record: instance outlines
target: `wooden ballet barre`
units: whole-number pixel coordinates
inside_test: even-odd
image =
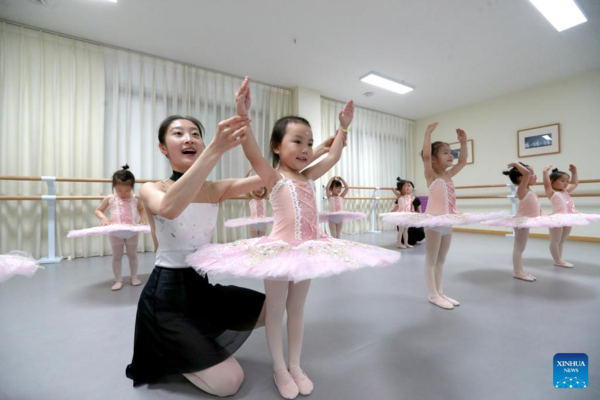
[[[56,196],[54,200],[103,200],[106,196]],[[19,201],[24,200],[44,200],[43,196],[29,196],[23,195],[25,196],[0,196],[0,201],[5,200],[12,201],[10,200],[15,200]],[[247,197],[235,197],[226,200],[247,200]]]
[[[456,199],[505,199],[508,197],[506,196],[499,195],[493,196],[495,195],[491,195],[489,196],[456,196]],[[573,197],[596,197],[600,196],[600,193],[574,193],[569,196]],[[546,197],[545,194],[538,194],[538,197],[542,198]]]
[[[376,200],[374,199],[383,200],[397,200],[397,198],[395,197],[378,197],[380,198],[372,197],[350,197],[348,196],[343,199],[348,200]]]
[[[382,190],[392,190],[396,188],[386,187],[378,187],[380,188],[369,186],[348,186],[348,189],[358,189],[375,190],[375,189]]]
[[[55,180],[57,182],[76,182],[99,183],[112,183],[112,179],[104,178],[66,178],[56,177]],[[0,180],[19,181],[41,181],[43,180],[41,176],[0,176]],[[136,183],[159,182],[159,180],[136,179]]]
[[[455,189],[470,189],[491,188],[504,188],[508,186],[507,184],[499,184],[495,185],[485,185],[463,186],[456,186]],[[600,183],[600,180],[596,179],[592,179],[588,180],[579,180],[578,182],[579,184],[596,183]],[[543,186],[543,182],[539,182],[534,185],[538,186]]]

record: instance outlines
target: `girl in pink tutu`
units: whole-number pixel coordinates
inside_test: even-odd
[[[319,213],[319,217],[321,221],[328,221],[331,234],[332,237],[339,239],[341,235],[344,221],[363,219],[367,216],[364,213],[344,211],[343,204],[344,198],[347,194],[349,190],[348,185],[342,177],[338,176],[334,176],[329,181],[326,186],[328,202],[328,212]]]
[[[413,203],[414,199],[412,195],[413,189],[412,183],[408,181],[403,181],[398,178],[398,184],[399,190],[394,188],[392,190],[397,198],[397,202],[391,212],[397,212],[414,213],[415,211]],[[408,243],[408,231],[409,227],[404,226],[402,227],[398,227],[397,247],[403,249],[414,247]]]
[[[537,177],[532,167],[518,162],[514,162],[508,165],[509,170],[504,171],[503,174],[508,176],[513,184],[518,185],[517,196],[519,203],[516,215],[491,221],[484,222],[484,224],[492,226],[509,227],[514,228],[513,269],[513,274],[514,278],[529,282],[533,282],[537,279],[531,274],[524,272],[522,259],[522,255],[526,247],[530,229],[543,227],[552,228],[574,225],[584,225],[589,222],[582,218],[570,221],[563,215],[558,215],[548,216],[543,213],[537,194],[530,189],[537,182]]]
[[[554,265],[567,268],[572,268],[573,264],[566,261],[562,258],[564,244],[571,232],[573,225],[579,225],[582,217],[588,220],[596,220],[600,219],[600,215],[586,214],[581,214],[575,209],[573,200],[570,195],[578,186],[578,175],[576,166],[569,164],[569,170],[571,173],[571,180],[568,173],[560,171],[556,168],[550,173],[553,165],[549,164],[544,168],[543,177],[545,192],[551,203],[553,215],[559,214],[566,218],[572,217],[571,224],[562,227],[550,228],[550,251],[554,261]]]
[[[467,158],[466,133],[461,129],[456,130],[458,139],[461,144],[460,155],[457,164],[453,166],[453,157],[449,144],[438,141],[431,143],[431,135],[438,123],[432,123],[426,129],[423,147],[422,156],[424,162],[425,174],[429,190],[429,197],[425,214],[409,212],[399,212],[380,214],[383,221],[404,227],[424,227],[426,239],[425,280],[429,293],[428,299],[433,304],[444,309],[451,309],[460,305],[458,301],[447,296],[443,290],[443,266],[451,243],[452,231],[452,226],[497,219],[507,213],[462,213],[456,207],[455,189],[452,179],[466,164]]]
[[[230,228],[234,228],[244,226],[249,226],[250,232],[250,236],[252,238],[265,236],[267,224],[271,224],[274,218],[266,216],[267,204],[266,198],[267,196],[267,190],[265,186],[258,189],[247,193],[246,196],[249,200],[250,217],[239,218],[235,219],[227,220],[224,225]],[[246,178],[250,176],[252,169],[247,173]]]
[[[113,175],[112,180],[113,194],[106,196],[95,211],[95,215],[99,218],[102,226],[108,226],[112,224],[118,224],[133,225],[137,223],[136,210],[139,215],[139,224],[147,225],[144,209],[138,197],[132,193],[135,183],[135,178],[129,169],[129,165],[124,165],[121,170],[116,171]],[[137,250],[139,233],[131,232],[121,232],[118,234],[109,234],[109,238],[113,253],[112,267],[115,278],[115,283],[110,289],[114,291],[120,290],[123,286],[122,271],[122,260],[125,247],[131,274],[130,282],[132,286],[138,286],[142,284],[137,275],[138,265]],[[110,219],[107,218],[104,213],[108,207],[110,210]]]
[[[354,103],[350,100],[339,114],[340,125],[328,155],[317,164],[308,167],[312,154],[313,136],[309,122],[302,118],[293,116],[281,118],[275,123],[270,141],[273,167],[266,162],[262,155],[250,126],[245,127],[246,139],[243,145],[244,151],[253,168],[262,179],[269,191],[275,219],[272,232],[268,237],[243,240],[226,244],[204,246],[186,260],[200,273],[213,273],[222,275],[254,277],[265,280],[266,304],[266,335],[273,362],[275,384],[282,398],[293,399],[299,394],[308,395],[313,391],[313,384],[300,367],[300,360],[304,326],[303,322],[304,306],[312,278],[329,276],[364,267],[379,267],[397,262],[400,257],[399,253],[358,243],[326,237],[319,231],[314,181],[330,170],[341,157],[344,138],[353,117]],[[238,115],[246,116],[250,105],[249,81],[247,77],[237,93]],[[287,309],[289,364],[284,359],[282,331],[282,318]]]

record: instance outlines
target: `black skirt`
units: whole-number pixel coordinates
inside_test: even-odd
[[[211,285],[206,277],[202,277],[191,268],[173,269],[156,266],[142,292],[138,305],[136,319],[133,360],[126,370],[127,377],[133,380],[135,386],[155,381],[167,375],[189,373],[204,370],[224,361],[237,351],[251,334],[261,312],[265,298],[264,294],[248,289],[233,286]]]
[[[416,243],[425,239],[425,233],[424,228],[418,227],[412,227],[408,228],[408,244],[411,245],[415,245]],[[401,243],[404,244],[404,239],[402,236],[401,241]],[[397,227],[397,231],[399,231],[399,227]]]

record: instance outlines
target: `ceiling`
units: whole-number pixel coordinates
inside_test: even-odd
[[[411,119],[418,119],[591,70],[600,68],[600,0],[577,0],[589,21],[559,34],[528,0],[245,0],[118,0],[117,4],[102,0],[46,0],[47,5],[40,5],[38,0],[0,0],[0,18],[48,30],[168,58],[239,76],[249,76],[257,81],[290,88],[300,86],[317,90],[324,96],[340,100],[353,98],[358,105]],[[359,78],[370,71],[376,71],[414,86],[414,91],[404,95],[398,95],[360,82]],[[364,92],[374,92],[373,97],[364,97]]]

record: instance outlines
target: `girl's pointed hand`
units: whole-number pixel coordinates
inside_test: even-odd
[[[569,164],[569,171],[572,173],[576,173],[577,171],[577,167],[575,165],[571,164]]]
[[[462,129],[458,128],[460,129],[456,129],[458,141],[459,140],[460,143],[466,142],[467,138],[466,132]]]
[[[426,134],[431,134],[436,128],[438,124],[438,122],[434,122],[434,123],[429,124],[426,130]]]
[[[343,109],[340,111],[339,116],[340,125],[343,129],[347,129],[351,123],[353,119],[354,111],[354,105],[353,100],[349,100],[345,105]]]

